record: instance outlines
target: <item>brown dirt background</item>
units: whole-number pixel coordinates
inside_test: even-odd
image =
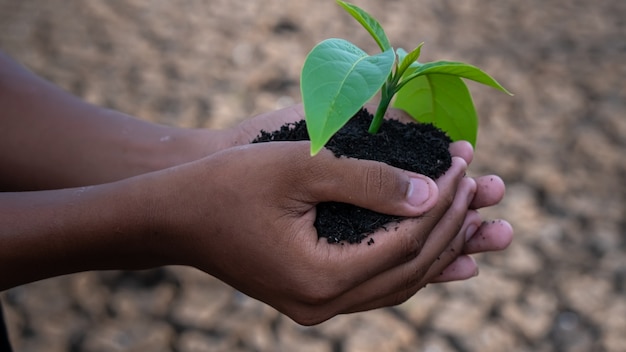
[[[401,306],[337,318],[315,327],[300,327],[270,308],[191,268],[171,267],[139,272],[105,272],[77,274],[26,285],[2,293],[13,342],[18,351],[541,351],[626,351],[626,16],[626,1],[539,0],[509,1],[396,0],[355,2],[380,18],[395,46],[410,48],[425,40],[422,61],[449,59],[469,62],[487,70],[515,94],[515,98],[471,84],[481,122],[477,155],[471,173],[500,173],[509,187],[502,205],[484,212],[486,216],[507,218],[516,230],[516,240],[506,252],[480,255],[481,276],[467,282],[430,286]],[[182,0],[158,1],[0,0],[0,48],[36,72],[87,100],[164,124],[224,128],[250,116],[299,101],[298,74],[308,50],[327,37],[345,37],[374,53],[374,42],[332,1],[272,1]]]

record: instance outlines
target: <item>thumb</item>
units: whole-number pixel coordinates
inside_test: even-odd
[[[310,160],[315,163],[314,172],[309,175],[315,178],[311,183],[311,194],[316,202],[332,201],[348,203],[382,213],[399,216],[418,216],[432,209],[438,201],[438,187],[433,180],[425,176],[390,166],[381,162],[348,158],[337,158],[329,150],[323,150]]]

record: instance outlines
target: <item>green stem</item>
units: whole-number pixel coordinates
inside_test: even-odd
[[[386,84],[382,87],[381,94],[381,100],[377,108],[376,112],[368,130],[369,134],[376,134],[380,128],[384,119],[384,116],[387,110],[393,96],[393,90],[388,89],[388,85]]]

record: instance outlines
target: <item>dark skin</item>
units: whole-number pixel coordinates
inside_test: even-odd
[[[249,295],[274,307],[305,326],[318,323],[339,314],[357,312],[402,303],[428,283],[467,279],[477,274],[477,265],[469,254],[504,249],[512,239],[512,228],[504,221],[484,222],[476,210],[498,204],[504,193],[504,184],[498,176],[464,177],[474,152],[467,142],[452,143],[453,167],[437,181],[376,162],[334,157],[327,149],[311,158],[308,142],[285,142],[248,145],[261,129],[270,130],[303,117],[301,105],[266,113],[227,130],[186,129],[159,125],[84,102],[36,76],[0,52],[0,187],[6,192],[0,193],[0,290],[51,277],[88,270],[113,269],[143,269],[166,265],[186,265],[196,267]],[[376,211],[413,218],[402,222],[395,230],[374,233],[375,246],[335,245],[319,239],[313,226],[316,203],[327,201],[347,202]],[[387,117],[408,119],[402,111],[391,110]]]

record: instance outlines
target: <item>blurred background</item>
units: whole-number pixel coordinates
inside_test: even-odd
[[[470,84],[481,122],[473,174],[496,173],[509,185],[503,204],[483,212],[487,218],[507,218],[517,231],[515,240],[506,252],[479,255],[480,276],[466,282],[429,286],[401,306],[335,318],[316,327],[302,327],[268,307],[191,268],[171,267],[139,272],[92,272],[56,278],[23,286],[1,293],[13,343],[18,351],[450,351],[626,351],[626,1],[540,0],[513,1],[391,0],[353,0],[380,20],[394,46],[411,49],[424,40],[421,62],[444,59],[468,62],[484,69],[515,94],[513,98],[491,89]],[[175,0],[161,1],[0,0],[0,48],[35,72],[88,101],[160,123],[190,127],[225,128],[253,115],[299,102],[299,72],[307,52],[318,42],[329,37],[344,37],[373,53],[378,49],[365,31],[331,0],[286,1]]]

